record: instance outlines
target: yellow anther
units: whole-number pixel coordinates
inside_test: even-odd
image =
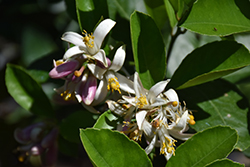
[[[20,162],[24,162],[25,158],[23,155],[20,155],[18,158],[19,163]]]
[[[129,106],[125,104],[122,104],[122,108],[127,109],[129,108]]]
[[[152,122],[152,126],[155,128],[159,127],[160,125],[160,121],[159,120],[155,120]]]
[[[83,41],[87,46],[91,48],[94,47],[94,41],[93,41],[95,37],[94,37],[92,33],[90,34],[87,33],[87,31],[83,30],[82,34],[85,35],[82,39],[83,39]]]
[[[162,154],[166,155],[165,150],[165,148],[167,148],[165,143],[162,143],[162,148],[161,146],[160,154]]]
[[[175,101],[173,102],[172,103],[173,107],[175,107],[179,104],[177,103],[179,102]]]
[[[82,72],[76,70],[75,72],[74,70],[74,74],[76,77],[80,77],[82,74]]]
[[[189,115],[190,120],[189,118],[188,122],[190,125],[194,125],[196,123],[194,119],[194,116],[193,115]]]
[[[145,95],[142,95],[138,98],[139,97],[135,97],[136,101],[137,101],[136,106],[139,108],[143,108],[145,104],[146,106],[148,103]]]
[[[64,92],[60,94],[63,98],[65,101],[71,100],[72,98],[72,94],[67,90],[65,91]]]
[[[115,90],[119,92],[121,94],[119,82],[118,82],[116,77],[112,78],[109,78],[107,88],[108,90],[112,90],[112,92]]]
[[[54,63],[56,63],[56,66],[58,66],[64,63],[62,60],[58,60]]]
[[[175,149],[172,147],[167,147],[167,152],[169,153],[173,153],[171,152]]]

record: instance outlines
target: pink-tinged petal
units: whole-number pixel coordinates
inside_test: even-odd
[[[82,106],[90,112],[95,114],[99,114],[101,113],[94,108],[94,107],[87,105],[82,102],[82,104],[81,102]]]
[[[76,55],[83,54],[87,53],[86,52],[86,48],[79,46],[74,46],[70,48],[65,52],[65,53],[63,57],[64,60],[66,60]],[[85,55],[84,58],[87,58]]]
[[[79,65],[78,61],[72,60],[74,61],[69,61],[62,64],[53,68],[49,73],[49,76],[52,78],[61,78],[66,76],[72,73],[77,69]]]
[[[134,88],[136,97],[145,96],[146,96],[146,91],[143,86],[139,77],[139,74],[136,72],[135,71],[134,78]]]
[[[105,50],[100,49],[100,51],[93,56],[98,62],[99,60],[99,63],[103,64],[103,65],[105,68],[109,66],[108,65],[105,52],[103,51]]]
[[[115,73],[115,75],[117,78],[120,85],[120,89],[128,93],[135,94],[134,85],[134,83],[130,80],[124,76],[118,73]]]
[[[139,130],[143,130],[143,122],[145,119],[145,117],[147,113],[147,112],[148,111],[142,110],[136,113],[136,119]]]
[[[62,35],[61,39],[65,41],[73,44],[77,46],[81,46],[86,48],[86,47],[85,43],[84,43],[82,38],[84,37],[79,34],[74,32],[66,32]]]
[[[55,142],[57,138],[58,134],[58,128],[54,128],[49,132],[50,133],[46,135],[43,139],[41,143],[41,145],[43,148],[47,148],[52,146]]]
[[[98,87],[96,91],[95,97],[93,103],[92,101],[92,106],[98,105],[100,103],[106,98],[108,92],[107,87],[107,82],[104,78],[104,80],[100,80]]]
[[[101,68],[95,64],[87,64],[88,68],[94,76],[100,80],[103,79],[104,75],[104,73],[108,70],[106,69]]]
[[[98,48],[101,48],[102,43],[104,39],[106,36],[114,26],[117,23],[110,19],[106,19],[102,21],[96,28],[93,34],[95,38],[94,40],[96,45],[97,45]]]
[[[120,47],[119,47],[116,52],[112,63],[110,67],[109,66],[109,70],[112,70],[116,72],[120,70],[122,67],[124,63],[126,55],[125,50],[125,45],[124,45]]]
[[[170,80],[165,80],[167,81],[161,81],[157,83],[153,86],[150,88],[148,96],[149,101],[151,104],[154,103],[156,97],[162,92],[163,92],[166,86]]]
[[[87,105],[90,105],[93,101],[96,93],[97,85],[97,80],[93,75],[89,75],[87,81],[83,84],[81,86],[80,90],[82,90],[82,94],[81,92],[83,102]]]

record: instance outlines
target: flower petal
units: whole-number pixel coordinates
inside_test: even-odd
[[[136,97],[145,96],[146,96],[146,89],[144,89],[144,88],[139,77],[139,74],[136,72],[135,71],[134,78],[134,88]]]
[[[157,135],[155,135],[151,141],[150,143],[145,149],[146,154],[149,154],[153,149],[155,145],[157,137]]]
[[[93,107],[89,105],[87,105],[82,102],[83,103],[81,103],[84,108],[91,112],[95,114],[100,114],[100,112],[98,111]]]
[[[105,54],[104,50],[100,49],[99,52],[96,53],[93,57],[98,61],[104,65],[104,67],[108,67],[108,63],[106,58],[106,54]]]
[[[135,94],[134,87],[134,83],[130,80],[124,76],[118,73],[115,73],[115,75],[117,78],[120,85],[120,89],[126,92],[130,93]]]
[[[93,34],[95,38],[94,40],[96,45],[97,45],[98,48],[101,48],[102,43],[104,39],[106,36],[114,26],[117,23],[110,19],[106,19],[102,21],[96,28]]]
[[[101,102],[106,98],[108,92],[107,87],[107,82],[104,78],[103,80],[100,80],[98,87],[96,91],[95,97],[93,102],[92,105],[93,106],[97,105]]]
[[[80,46],[86,48],[86,46],[84,42],[83,41],[83,36],[80,35],[80,34],[73,32],[66,32],[62,35],[61,39],[65,41],[73,44],[77,46]]]
[[[100,67],[94,64],[87,64],[87,65],[89,69],[95,77],[101,80],[102,78],[103,80],[104,73],[105,73],[107,69],[100,68]]]
[[[146,117],[147,111],[146,110],[142,110],[136,113],[136,119],[139,130],[143,130],[143,125],[142,127],[143,124],[144,119],[145,121],[145,115]]]
[[[83,86],[79,89],[82,90],[82,94],[81,94],[83,102],[87,105],[89,105],[93,102],[96,92],[97,86],[97,82],[96,78],[92,75],[89,75],[87,80],[84,84],[80,85]]]
[[[61,78],[66,76],[72,73],[77,69],[79,65],[78,61],[74,60],[70,61],[69,61],[55,67],[49,72],[49,76],[52,78]]]
[[[119,47],[116,52],[114,56],[113,62],[112,63],[110,67],[109,66],[109,70],[112,70],[116,72],[120,70],[124,63],[126,55],[125,50],[125,45],[124,45],[120,47]]]
[[[128,96],[122,96],[123,99],[130,104],[133,104],[131,105],[136,106],[136,99],[134,97]]]
[[[150,103],[154,103],[154,101],[156,97],[157,96],[162,92],[163,92],[166,86],[170,80],[165,80],[167,81],[161,81],[157,83],[153,86],[150,88],[148,96],[148,99]]]
[[[179,105],[179,99],[177,94],[174,89],[169,89],[169,90],[163,93],[169,100],[171,102],[177,101],[177,106],[173,107],[171,104],[171,108],[172,107],[174,111],[176,111]]]
[[[108,106],[109,109],[114,113],[120,116],[123,116],[126,112],[127,110],[122,107],[121,105],[116,102],[111,100],[107,100],[106,102]]]
[[[182,140],[187,140],[195,134],[182,133],[177,131],[175,131],[169,130],[169,134],[175,138]]]
[[[79,54],[83,54],[87,52],[86,51],[85,48],[78,46],[74,46],[70,48],[65,52],[65,53],[63,57],[64,60],[70,59],[69,58]],[[84,56],[85,58],[87,57],[85,56]]]

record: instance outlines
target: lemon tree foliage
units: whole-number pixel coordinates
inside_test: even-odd
[[[249,33],[250,29],[250,2],[246,0],[125,0],[56,0],[52,2],[35,1],[30,3],[22,2],[8,7],[8,3],[2,2],[7,9],[1,9],[3,26],[0,27],[0,32],[4,32],[1,37],[0,68],[6,84],[0,84],[1,94],[0,112],[1,126],[5,133],[1,137],[2,141],[0,145],[3,153],[10,152],[14,154],[9,158],[2,158],[0,163],[4,166],[54,166],[64,163],[63,159],[67,160],[67,165],[75,164],[79,166],[87,164],[100,167],[137,166],[195,167],[205,166],[209,167],[226,166],[238,167],[246,165],[227,159],[228,155],[235,151],[249,155],[250,139],[249,131],[250,71]],[[6,142],[14,145],[9,152]],[[18,33],[14,33],[16,25],[20,26]],[[36,21],[46,17],[46,22]],[[24,18],[28,19],[24,22],[19,22]]]

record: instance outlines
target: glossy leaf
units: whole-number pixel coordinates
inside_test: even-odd
[[[231,167],[244,167],[244,165],[236,162],[231,161],[233,160],[225,159],[220,159],[222,160],[217,160],[206,166],[207,167],[224,167],[222,166],[228,167],[226,166]]]
[[[49,73],[47,71],[37,70],[27,70],[27,73],[33,77],[38,83],[45,83],[49,78]]]
[[[108,16],[108,10],[107,1],[105,0],[76,0],[76,9],[78,20],[78,21],[81,31],[85,30],[90,33],[91,31],[92,33],[96,25],[102,17],[105,18],[109,17]]]
[[[181,167],[186,166],[199,167],[204,166],[209,163],[217,159],[225,158],[233,149],[235,144],[236,144],[238,138],[236,130],[233,129],[229,127],[222,126],[218,126],[216,127],[210,128],[196,134],[191,138],[177,148],[174,156],[171,157],[166,166],[167,167]]]
[[[177,20],[174,9],[169,0],[164,0],[165,7],[167,12],[170,24],[172,28],[176,25],[178,21]]]
[[[10,94],[15,100],[15,101],[25,109],[37,115],[43,116],[50,117],[54,116],[54,112],[49,100],[39,84],[22,68],[20,66],[8,64],[7,66],[5,79],[7,88]]]
[[[136,70],[138,72],[143,85],[147,90],[156,83],[164,78],[166,67],[166,59],[165,48],[163,40],[160,32],[153,19],[149,16],[145,14],[138,12],[134,12],[131,16],[131,35],[133,51],[134,58],[135,62]]]
[[[208,35],[224,36],[229,35],[235,33],[250,31],[250,21],[241,11],[241,4],[239,6],[240,0],[199,0],[194,3],[191,11],[188,17],[185,21],[181,26],[197,33]],[[248,10],[250,6],[248,3]]]
[[[249,105],[247,100],[242,94],[235,86],[228,82],[223,80],[217,80],[212,82],[189,88],[178,91],[179,95],[186,103],[188,108],[192,110],[196,120],[196,125],[192,126],[196,131],[200,131],[212,126],[221,125],[227,125],[237,130],[239,136],[239,140],[236,146],[236,148],[240,150],[244,150],[250,146],[250,137],[248,129],[249,116],[248,115],[249,109]]]
[[[93,119],[93,114],[87,111],[78,111],[73,113],[64,119],[62,121],[60,125],[60,132],[63,137],[67,140],[71,142],[78,143],[80,143],[79,132],[79,128],[83,128],[92,127],[95,122],[94,117]]]
[[[144,166],[142,167],[152,166],[151,162],[147,156],[145,152],[138,144],[133,141],[129,139],[123,134],[119,132],[106,129],[96,130],[98,129],[80,129],[80,134],[83,145],[88,155],[95,166],[108,167],[125,167],[133,165],[134,166]]]
[[[109,109],[108,111],[104,112],[98,119],[93,127],[99,129],[115,129],[117,126],[118,117],[113,114]]]
[[[244,46],[233,41],[218,41],[216,42],[210,43],[199,48],[195,50],[191,53],[187,55],[173,75],[168,87],[173,87],[179,89],[185,88],[196,85],[200,84],[216,79],[231,73],[246,66],[250,64],[250,55],[248,50]]]

